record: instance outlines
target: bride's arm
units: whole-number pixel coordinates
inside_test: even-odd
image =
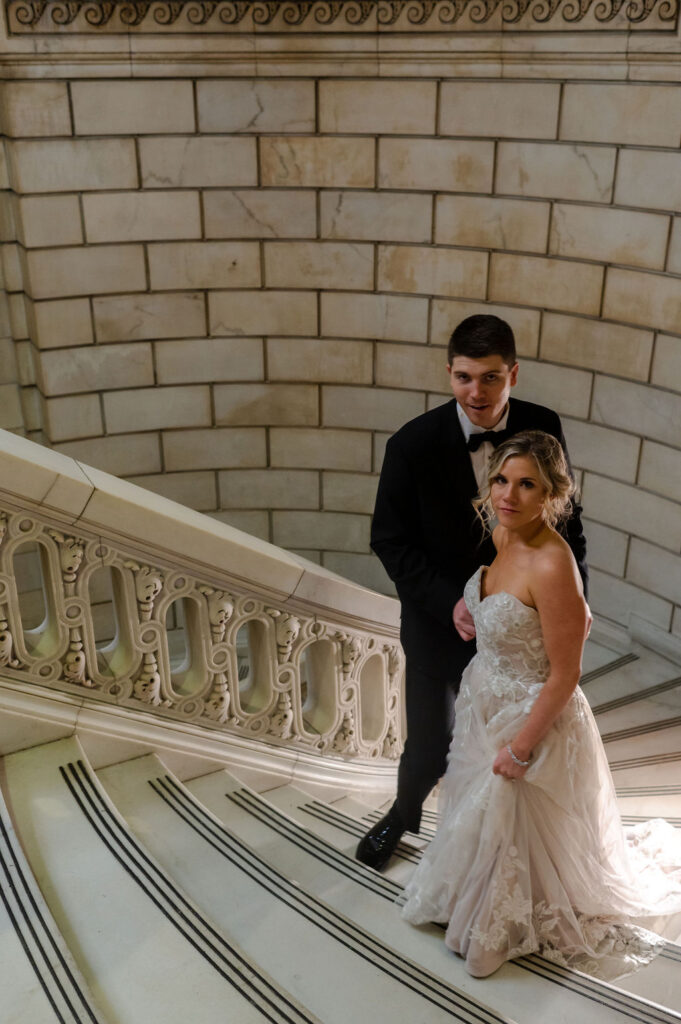
[[[582,653],[587,629],[588,609],[582,594],[581,584],[573,557],[569,551],[554,547],[540,554],[530,582],[530,591],[540,616],[545,649],[550,663],[550,672],[523,726],[509,745],[519,761],[530,761],[533,749],[546,734],[567,703],[580,678]],[[526,769],[516,764],[505,747],[498,754],[494,764],[494,772],[510,778],[522,777]]]

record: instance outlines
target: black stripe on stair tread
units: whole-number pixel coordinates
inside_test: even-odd
[[[619,787],[615,790],[618,797],[645,797],[652,796],[681,795],[681,785],[660,785],[656,786]]]
[[[151,788],[195,831],[226,859],[278,900],[371,964],[375,968],[437,1007],[449,1016],[466,1024],[477,1022],[481,1024],[509,1024],[508,1019],[488,1009],[448,983],[402,955],[291,881],[237,838],[211,815],[185,790],[177,785],[172,778],[166,776],[148,781]]]
[[[437,828],[422,824],[418,833],[410,833],[420,838],[428,840],[433,839],[436,829]],[[372,811],[363,816],[363,821],[368,824],[372,824],[377,822],[384,816],[380,811]],[[435,822],[435,827],[437,823]]]
[[[632,653],[628,653],[614,660],[583,674],[580,680],[580,685],[583,686],[595,679],[611,673],[626,665],[639,660],[638,656]]]
[[[307,803],[299,805],[298,809],[318,820],[331,825],[348,834],[359,839],[366,833],[366,825],[327,804],[312,800]],[[399,842],[394,855],[398,858],[416,864],[421,859],[421,851]]]
[[[597,715],[651,698],[681,686],[681,677],[677,677],[647,689],[642,689],[633,693],[592,707],[593,714]]]
[[[0,867],[5,880],[0,886],[0,896],[19,940],[40,985],[60,1024],[98,1024],[98,1018],[60,949],[30,886],[22,865],[17,855],[3,819],[0,814]],[[56,1004],[54,987],[70,1012],[70,1016],[66,1017]],[[56,965],[51,958],[51,952],[56,957],[65,977],[61,979]],[[30,935],[36,956],[31,951],[28,935]],[[41,957],[42,966],[37,962],[36,955]],[[14,910],[10,894],[13,898]]]
[[[200,955],[246,1000],[256,1007],[270,1024],[321,1024],[318,1020],[295,1004],[288,994],[278,989],[241,953],[232,946],[197,910],[178,887],[163,873],[130,832],[123,826],[104,799],[86,766],[80,761],[60,766],[60,773],[77,804],[100,839],[122,867],[158,909]]]
[[[514,960],[511,964],[600,1004],[604,1005],[641,1024],[677,1024],[681,1019],[679,1015],[599,980],[569,969],[534,954]],[[243,788],[235,793],[225,793],[226,797],[267,824],[266,816],[259,813],[263,805],[271,811],[272,820],[283,822],[290,830],[304,835],[306,845],[309,831],[269,804],[261,797]],[[660,956],[681,962],[681,947],[668,943]],[[166,776],[166,780],[182,795],[186,795],[200,813],[203,809],[190,794],[176,787],[172,779]],[[403,887],[394,881],[390,884],[397,896],[403,891]],[[337,851],[340,857],[353,866],[358,866],[348,856]],[[338,870],[336,864],[325,861],[333,870]],[[359,882],[358,877],[346,874],[352,881]],[[241,794],[250,797],[242,802]],[[269,869],[279,875],[271,865],[267,865]],[[385,896],[381,891],[377,895]],[[394,901],[395,895],[389,898]]]
[[[397,883],[365,867],[356,861],[352,860],[314,833],[295,822],[254,793],[246,788],[224,794],[229,800],[259,820],[291,843],[355,882],[393,903],[402,892],[402,887]]]
[[[676,716],[671,718],[659,720],[654,722],[602,734],[601,738],[604,743],[641,736],[661,731],[681,725],[681,716]]]

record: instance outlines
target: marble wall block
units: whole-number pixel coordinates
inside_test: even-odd
[[[273,427],[270,431],[270,464],[276,468],[333,469],[366,472],[371,471],[371,432],[364,430],[357,430]]]
[[[622,148],[618,162],[615,201],[620,204],[638,207],[676,211],[681,211],[681,151],[667,152],[657,150]]]
[[[85,392],[107,391],[113,389],[155,384],[151,344],[136,342],[131,344],[103,345],[69,348],[68,354],[58,349],[42,353],[38,366],[41,391],[46,395],[55,395]]]
[[[173,427],[202,427],[210,425],[212,416],[209,386],[200,385],[140,388],[105,393],[103,397],[104,414],[108,433],[123,433],[147,430],[155,430]]]
[[[373,288],[374,272],[374,249],[372,245],[335,242],[295,242],[265,241],[264,248],[265,279],[268,287],[279,288],[369,289]]]
[[[109,135],[160,134],[176,132],[192,133],[195,129],[194,103],[192,83],[188,80],[161,80],[137,81],[74,81],[71,86],[75,135]]]
[[[679,280],[657,274],[625,270],[609,267],[606,276],[603,309],[603,315],[609,318],[621,320],[647,327],[655,327],[667,331],[681,333],[681,287]]]
[[[631,543],[627,572],[627,578],[634,583],[647,588],[660,596],[681,605],[681,558],[676,556],[656,545],[634,538]],[[669,628],[667,623],[662,628]]]
[[[27,278],[25,291],[34,299],[53,298],[93,294],[141,291],[146,288],[146,278],[143,247],[138,245],[109,245],[93,247],[69,247],[28,251],[26,255]]]
[[[96,467],[114,475],[121,476],[162,472],[160,442],[158,434],[152,433],[140,433],[138,434],[112,435],[64,443],[55,446],[57,450],[85,464]]]
[[[676,552],[681,551],[681,516],[678,504],[638,488],[591,473],[586,473],[583,489],[584,506],[590,517],[636,536],[641,537]]]
[[[557,198],[607,203],[611,199],[615,172],[616,152],[614,147],[503,141],[498,145],[496,184],[496,192],[535,197]]]
[[[620,577],[624,577],[627,556],[629,539],[627,534],[583,517],[582,521],[587,544],[588,557],[590,569],[600,569]]]
[[[22,411],[19,386],[15,383],[0,384],[0,427],[4,429],[12,430],[24,428],[24,419]]]
[[[581,418],[587,418],[589,413],[593,380],[593,374],[581,370],[563,367],[547,363],[528,360],[522,360],[514,393],[516,397],[548,406],[560,414]]]
[[[151,290],[242,288],[247,287],[259,287],[261,283],[260,256],[259,245],[255,242],[204,242],[182,242],[163,244],[149,244],[148,251]]]
[[[321,294],[321,332],[323,336],[359,338],[396,341],[426,342],[428,326],[428,299],[393,295],[327,292]]]
[[[267,542],[271,542],[270,519],[268,511],[262,510],[221,510],[212,514],[211,517],[253,536],[258,537]]]
[[[368,516],[324,511],[274,511],[272,515],[273,527],[273,542],[283,547],[303,547],[307,545],[314,548],[366,552],[369,547],[370,520]]]
[[[540,89],[535,83],[446,81],[441,87],[438,135],[457,135],[486,136],[507,138],[516,136],[539,139],[553,139],[557,137],[558,117],[560,98],[560,85],[556,83],[544,83]]]
[[[653,332],[624,326],[606,321],[588,319],[546,312],[542,320],[541,341],[541,357],[554,362],[568,364],[644,381],[648,379],[653,345]]]
[[[327,191],[320,195],[320,233],[322,238],[351,239],[374,241],[392,241],[427,242],[431,240],[432,224],[432,197],[428,195],[392,192],[383,193],[351,191]]]
[[[314,470],[243,469],[222,470],[218,475],[219,481],[220,504],[222,508],[307,509],[317,509],[319,505],[319,474]]]
[[[3,83],[0,98],[2,105],[2,127],[4,134],[12,138],[29,137],[62,136],[71,134],[71,119],[70,115],[67,83],[60,81],[7,81]]]
[[[681,85],[641,85],[629,83],[567,83],[564,88],[559,138],[579,141],[622,144],[678,147],[681,134]]]
[[[154,344],[157,381],[161,384],[206,383],[235,380],[262,380],[264,373],[263,342],[258,338],[238,338],[200,338],[158,342]]]
[[[41,349],[58,348],[70,346],[80,346],[93,343],[94,337],[90,304],[88,298],[72,298],[41,302],[27,302],[31,336],[36,346]]]
[[[549,251],[558,255],[658,269],[664,268],[669,230],[669,218],[654,214],[589,206],[556,203],[553,207]]]
[[[325,426],[338,427],[353,427],[359,424],[365,428],[370,429],[394,431],[404,423],[425,412],[425,403],[423,394],[419,391],[390,390],[385,388],[324,385],[322,389],[322,422]]]
[[[201,221],[198,192],[190,191],[110,193],[89,194],[83,197],[83,207],[87,242],[132,241],[195,238],[201,238]]]
[[[151,475],[135,476],[133,480],[135,484],[162,496],[199,511],[212,511],[218,507],[217,502],[216,474],[211,471],[197,472],[163,473]]]
[[[281,137],[265,136],[260,139],[260,157],[261,185],[274,186],[334,188],[344,187],[371,188],[375,186],[375,142],[367,138],[330,136],[326,137]]]
[[[317,297],[313,291],[287,291],[269,290],[265,291],[239,291],[211,293],[208,298],[209,306],[210,334],[223,336],[244,335],[256,336],[271,335],[315,336],[317,332]]]
[[[604,269],[596,265],[530,256],[521,256],[493,253],[491,257],[489,296],[493,301],[508,302],[588,314],[599,314],[602,285]]]
[[[253,467],[264,467],[267,463],[266,432],[264,428],[254,427],[220,427],[211,429],[175,430],[164,432],[162,436],[165,470],[174,471]]]
[[[638,481],[642,487],[681,503],[681,452],[677,449],[648,440],[644,440],[642,450]],[[678,513],[681,517],[681,508]]]
[[[378,183],[381,188],[413,189],[433,191],[488,193],[492,191],[494,172],[494,143],[485,141],[437,139],[381,138],[379,142],[378,171]]]
[[[310,80],[257,79],[205,80],[197,82],[197,96],[199,129],[202,133],[277,132],[313,132],[315,128],[315,82]]]
[[[104,432],[99,396],[95,394],[87,394],[43,399],[43,428],[50,443],[100,435]]]
[[[77,140],[55,139],[51,140],[20,141],[9,144],[9,167],[13,189],[19,193],[31,193],[70,192],[109,189],[133,189],[138,187],[138,178],[134,139],[85,139]]]
[[[546,252],[550,210],[549,203],[495,198],[445,195],[437,197],[435,239],[438,243],[494,249],[505,249],[542,253]]]
[[[681,340],[677,337],[658,335],[656,339],[651,376],[651,382],[665,388],[669,388],[681,392]]]
[[[18,239],[26,248],[77,245],[83,242],[83,235],[78,197],[74,195],[62,195],[32,196],[19,198],[16,207],[16,223]]]
[[[251,189],[234,190],[210,190],[203,194],[205,238],[315,238],[317,233],[317,194],[313,191],[302,191],[269,189],[262,191]]]
[[[322,555],[322,565],[331,571],[356,581],[362,585],[381,593],[396,596],[395,588],[377,557],[372,554],[326,551]]]
[[[319,422],[319,396],[317,386],[312,384],[285,384],[256,383],[252,384],[230,384],[214,385],[215,423],[220,426],[231,425],[284,425],[317,426]]]
[[[319,84],[319,130],[323,133],[363,133],[380,135],[399,134],[434,135],[437,93],[437,83],[430,81],[380,81],[363,79],[359,80],[321,80]]]
[[[487,275],[487,254],[483,252],[457,250],[444,248],[381,245],[378,254],[378,288],[383,291],[419,293],[427,295],[459,296],[470,298],[484,298]]]
[[[324,382],[370,384],[372,379],[373,347],[369,342],[352,340],[281,338],[268,338],[267,343],[267,354],[268,376],[270,380]]]
[[[589,603],[592,610],[598,615],[627,627],[629,626],[632,613],[667,631],[671,620],[672,607],[669,602],[655,595],[654,591],[644,589],[631,583],[620,580],[613,575],[593,568],[590,573]]]
[[[98,342],[191,337],[206,335],[204,295],[194,292],[179,292],[170,294],[121,295],[94,298],[93,305],[96,335]]]
[[[322,505],[325,510],[372,514],[374,508],[378,479],[375,475],[337,472],[323,472],[322,477]]]
[[[638,436],[614,430],[579,420],[565,417],[562,422],[572,464],[577,468],[587,470],[634,484],[636,479],[641,441]]]
[[[488,302],[470,302],[454,300],[438,299],[432,301],[430,342],[435,345],[446,347],[454,328],[465,318],[482,313],[498,316],[509,324],[513,331],[518,355],[533,358],[537,356],[539,341],[540,313],[536,310],[500,305]]]
[[[376,358],[375,380],[379,386],[412,389],[416,387],[423,390],[441,393],[448,395],[450,391],[449,377],[446,369],[447,353],[445,348],[430,346],[399,345],[384,343],[377,347]]]
[[[144,188],[247,186],[257,184],[257,154],[256,141],[251,138],[171,136],[142,138],[138,140],[142,184]]]
[[[639,435],[677,447],[681,436],[681,396],[662,390],[605,376],[595,375],[592,420],[625,431],[635,430]]]

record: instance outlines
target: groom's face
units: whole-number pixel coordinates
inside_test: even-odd
[[[473,424],[488,430],[497,424],[503,415],[507,404],[511,388],[517,383],[518,363],[508,366],[500,355],[474,359],[464,356],[455,356],[451,365],[447,366],[453,394]]]

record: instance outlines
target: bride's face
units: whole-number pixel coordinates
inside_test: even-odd
[[[525,456],[510,456],[504,463],[491,485],[490,498],[499,523],[508,529],[516,530],[542,520],[547,492],[540,479],[536,464],[532,458]]]

